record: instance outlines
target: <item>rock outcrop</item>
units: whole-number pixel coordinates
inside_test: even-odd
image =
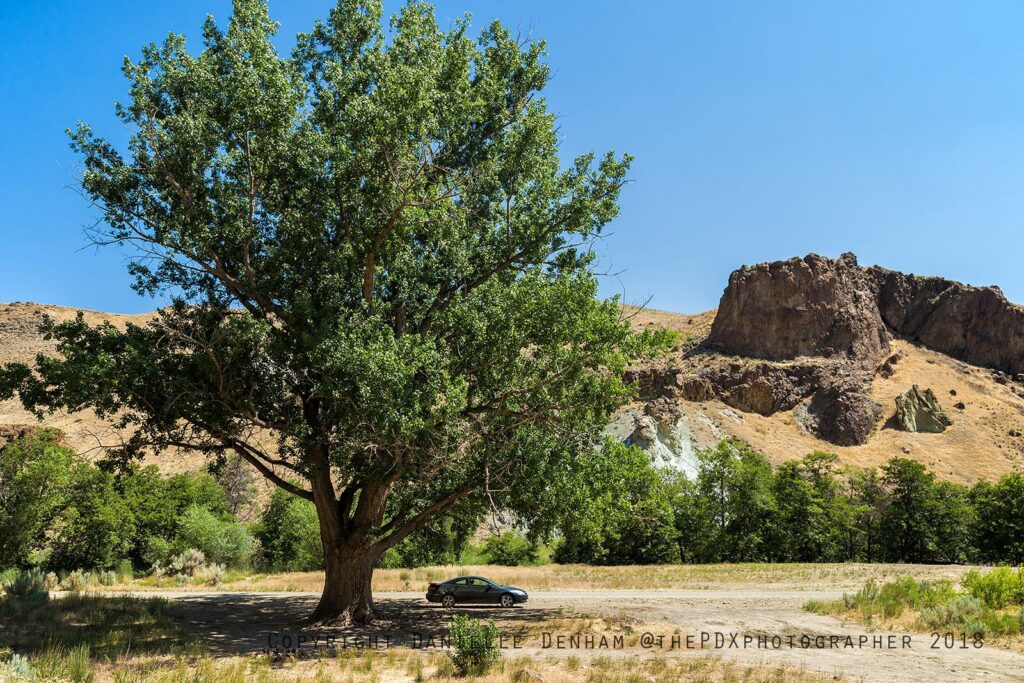
[[[895,418],[898,425],[904,430],[910,432],[917,432],[940,433],[953,423],[943,410],[930,387],[922,390],[915,384],[911,389],[904,392],[896,398],[896,411]]]
[[[1024,382],[1024,309],[1008,302],[997,287],[977,288],[938,278],[907,275],[878,267],[862,268],[852,253],[832,260],[812,253],[806,257],[742,267],[731,274],[706,340],[672,363],[633,369],[628,378],[639,382],[641,398],[654,408],[663,439],[674,419],[665,406],[678,401],[702,402],[717,399],[735,410],[767,416],[791,409],[798,424],[810,433],[835,445],[864,445],[883,417],[883,408],[870,397],[873,377],[892,378],[903,358],[889,343],[898,336],[963,361],[992,368],[994,380],[1024,393],[1014,382]],[[930,392],[912,392],[904,397],[899,421],[907,430],[940,431],[950,423]],[[650,424],[637,431],[636,442],[649,441]]]
[[[811,253],[807,257],[743,267],[732,273],[720,303],[708,341],[710,347],[728,354],[771,360],[789,360],[804,356],[835,358],[841,357],[865,366],[876,366],[888,352],[889,336],[876,305],[874,282],[858,264],[854,255],[847,253],[835,261]]]
[[[850,253],[834,260],[812,254],[802,258],[744,267],[731,274],[706,345],[710,351],[761,360],[709,362],[704,374],[711,381],[722,401],[740,410],[766,415],[794,408],[803,427],[826,441],[845,446],[865,443],[882,410],[868,395],[872,373],[889,355],[890,336],[877,307],[875,282]]]
[[[1013,375],[1024,372],[1024,308],[1010,303],[998,287],[974,287],[941,278],[909,275],[873,266],[868,271],[875,283],[879,311],[884,322],[896,333],[931,349],[970,363],[996,369]]]
[[[865,444],[882,413],[882,407],[869,397],[867,390],[871,379],[861,371],[854,371],[850,374],[824,375],[813,392],[809,401],[797,417],[804,427],[825,441],[844,446]]]

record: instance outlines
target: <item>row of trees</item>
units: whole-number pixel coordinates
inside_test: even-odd
[[[611,475],[591,479],[605,482],[590,500],[571,501],[583,514],[563,526],[563,538],[554,558],[559,561],[611,564],[674,562],[838,562],[847,561],[1024,563],[1024,475],[1012,473],[995,483],[983,481],[970,488],[936,478],[923,464],[906,458],[893,458],[882,468],[837,467],[837,456],[819,451],[773,468],[765,457],[740,440],[725,439],[714,448],[699,452],[700,470],[695,481],[665,471],[654,472],[641,452],[612,443],[593,463]]]
[[[324,554],[316,511],[312,503],[278,490],[256,515],[248,508],[256,494],[252,474],[230,460],[211,472],[189,472],[163,476],[155,466],[132,466],[114,474],[80,457],[62,443],[59,431],[41,430],[0,447],[0,517],[8,522],[0,526],[0,568],[36,566],[56,571],[128,568],[141,571],[171,567],[175,558],[196,550],[211,564],[285,571],[323,570]],[[459,512],[433,521],[382,558],[382,564],[397,566],[455,563],[478,525],[479,515]]]
[[[184,473],[163,477],[155,467],[133,467],[117,476],[88,462],[60,443],[58,433],[42,430],[0,448],[0,516],[7,521],[0,527],[0,557],[4,566],[41,566],[51,570],[106,569],[129,563],[136,568],[149,568],[156,564],[167,564],[171,557],[191,549],[200,550],[210,562],[236,566],[248,563],[258,548],[248,528],[236,520],[229,491],[208,473]]]
[[[1013,473],[994,483],[983,481],[970,488],[935,478],[920,462],[894,457],[881,470],[837,466],[837,456],[819,451],[775,467],[743,441],[729,439],[699,453],[700,469],[695,481],[653,466],[643,451],[610,441],[553,484],[550,495],[539,497],[532,517],[520,519],[528,527],[527,539],[509,532],[493,538],[484,551],[490,561],[509,564],[534,561],[538,542],[553,539],[555,562],[616,565],[677,562],[834,562],[851,561],[1024,563],[1024,475]],[[9,566],[41,566],[56,570],[109,568],[129,562],[136,570],[168,565],[174,556],[195,548],[212,563],[289,571],[322,570],[324,558],[316,510],[310,502],[277,490],[252,524],[242,524],[236,517],[239,501],[251,498],[252,492],[229,466],[216,477],[202,472],[161,476],[154,467],[134,467],[115,475],[96,467],[60,444],[57,434],[43,430],[0,449],[0,512],[10,522],[0,527],[0,555]],[[481,520],[481,508],[465,506],[438,517],[380,558],[379,566],[408,567],[459,562]]]

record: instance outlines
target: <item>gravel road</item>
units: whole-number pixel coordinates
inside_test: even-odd
[[[869,631],[864,626],[806,612],[801,607],[809,599],[827,600],[841,597],[842,592],[831,590],[780,590],[739,588],[706,590],[567,590],[531,592],[527,605],[510,610],[482,607],[461,608],[468,613],[498,619],[504,632],[514,633],[518,626],[534,627],[515,653],[551,656],[693,656],[708,653],[745,663],[790,664],[859,681],[1024,681],[1024,655],[981,643],[935,638],[931,635]],[[400,645],[428,645],[445,633],[446,611],[425,602],[421,593],[379,593],[374,596],[381,622],[370,630],[312,627],[302,623],[319,596],[309,593],[267,593],[150,591],[133,593],[139,596],[159,595],[170,599],[189,632],[208,642],[212,652],[236,653],[298,645],[313,649],[320,644],[365,643],[371,638]],[[621,649],[588,648],[584,639],[578,648],[567,642],[560,648],[553,639],[544,648],[542,622],[551,619],[563,620],[574,613],[629,620],[636,635],[650,631],[653,639]],[[677,644],[670,641],[675,630],[679,631]]]

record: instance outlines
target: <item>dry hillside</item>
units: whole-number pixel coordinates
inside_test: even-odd
[[[750,442],[776,463],[820,449],[838,454],[842,462],[863,466],[879,466],[893,456],[907,456],[923,462],[942,477],[968,484],[982,478],[993,479],[1024,466],[1024,398],[1015,392],[1020,386],[1000,383],[987,368],[974,366],[901,339],[894,339],[891,344],[900,357],[890,377],[874,376],[871,387],[870,397],[884,408],[866,444],[843,447],[818,439],[801,426],[792,409],[767,416],[737,410],[716,399],[703,402],[679,401],[677,405],[692,448],[707,447],[723,435],[735,436]],[[895,397],[915,384],[931,388],[954,423],[943,433],[909,433],[896,428],[889,422],[895,411]],[[639,328],[657,325],[699,336],[706,337],[716,311],[687,315],[651,310],[635,312],[634,325]],[[639,402],[617,421],[615,434],[626,436],[632,427],[630,416],[642,414],[644,405]],[[678,352],[664,363],[682,370],[692,366],[699,358],[686,359]],[[954,407],[961,402],[964,409]]]
[[[875,376],[871,385],[871,398],[884,408],[866,444],[855,446],[839,446],[817,439],[802,426],[791,409],[767,416],[739,411],[716,399],[700,402],[678,401],[681,428],[671,449],[692,456],[693,450],[710,445],[727,434],[749,441],[776,463],[819,449],[837,453],[843,462],[866,466],[881,464],[897,454],[918,459],[945,478],[968,483],[981,478],[994,478],[1024,466],[1024,401],[1016,384],[1001,384],[988,369],[975,366],[897,338],[891,348],[902,356],[889,377]],[[0,362],[31,360],[38,352],[52,353],[52,345],[42,339],[37,330],[44,314],[62,321],[76,316],[78,309],[29,303],[0,304]],[[686,357],[685,352],[703,341],[709,334],[716,311],[690,315],[627,307],[623,311],[635,327],[664,327],[681,332],[680,348],[665,364],[684,369],[700,362],[700,356]],[[895,396],[915,384],[933,389],[954,424],[941,434],[910,433],[893,428],[889,422],[895,408]],[[103,445],[117,442],[108,425],[89,412],[71,415],[59,413],[47,418],[44,423],[64,431],[71,446],[88,455],[98,455]],[[39,424],[15,399],[0,403],[0,427]],[[634,418],[643,415],[645,404],[639,403],[622,412],[610,429],[623,439],[635,430]],[[107,320],[116,325],[145,322],[152,314],[126,315],[81,311],[92,325]],[[201,461],[197,455],[173,454],[158,463],[168,472],[197,467]]]
[[[113,314],[68,307],[21,302],[0,303],[0,364],[11,362],[31,363],[38,353],[54,353],[54,344],[43,339],[37,330],[46,315],[59,322],[72,319],[80,312],[91,326],[107,321],[121,328],[128,323],[143,324],[153,317],[151,313],[133,315]],[[120,438],[108,424],[89,411],[70,414],[59,412],[49,416],[41,423],[15,399],[0,402],[0,427],[9,433],[25,426],[44,426],[58,428],[65,434],[69,445],[89,457],[98,457],[105,446],[116,444]],[[194,469],[202,462],[201,455],[169,452],[158,463],[164,471],[172,472]]]

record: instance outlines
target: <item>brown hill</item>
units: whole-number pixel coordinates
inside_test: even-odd
[[[969,287],[936,278],[918,278],[876,268],[861,269],[850,255],[835,261],[813,256],[746,268],[734,274],[723,298],[723,310],[690,315],[626,306],[622,311],[635,327],[664,327],[680,332],[680,343],[668,357],[632,371],[641,386],[641,400],[620,413],[608,430],[615,435],[638,443],[659,460],[693,471],[696,449],[710,446],[725,436],[742,437],[778,463],[817,450],[835,451],[844,463],[875,467],[900,454],[919,460],[945,478],[968,483],[1024,467],[1024,382],[1000,370],[1020,370],[1021,309],[1005,301],[998,289]],[[44,314],[61,321],[75,317],[79,309],[28,303],[0,304],[0,362],[32,360],[37,353],[52,353],[54,347],[37,333]],[[896,397],[915,385],[932,390],[953,424],[940,433],[906,432],[895,423]],[[69,444],[87,455],[97,455],[119,437],[91,412],[49,415],[44,424],[63,430]],[[39,424],[15,399],[0,403],[0,433],[16,433],[22,426]],[[145,323],[153,314],[125,315],[81,311],[89,323]],[[165,472],[199,467],[202,457],[180,452],[159,460]],[[863,432],[863,443],[842,443],[843,434]]]
[[[43,339],[38,330],[45,315],[57,321],[71,320],[81,312],[88,324],[95,325],[107,321],[120,328],[130,322],[142,325],[153,317],[152,313],[134,315],[114,314],[68,307],[22,302],[0,303],[0,365],[9,362],[32,362],[38,353],[53,354],[56,345]],[[59,429],[65,434],[65,443],[88,457],[98,457],[105,447],[118,443],[120,437],[106,421],[99,419],[91,410],[70,414],[62,411],[46,417],[41,423],[23,407],[17,398],[0,402],[0,437],[5,433],[13,435],[27,427],[45,426]],[[169,452],[156,463],[165,471],[174,472],[192,469],[202,465],[202,455],[182,452]]]
[[[861,268],[851,253],[834,260],[814,255],[741,268],[732,274],[718,310],[690,317],[659,312],[635,314],[635,325],[661,324],[676,330],[708,330],[705,339],[691,339],[666,359],[633,370],[644,399],[612,424],[613,433],[631,439],[660,459],[693,470],[693,451],[727,434],[746,439],[777,463],[818,449],[836,452],[843,462],[874,467],[899,454],[920,460],[944,477],[965,482],[997,477],[1024,464],[1024,375],[1017,374],[1024,365],[1024,309],[1007,302],[997,287],[977,288],[946,280],[907,275],[878,268]],[[916,386],[933,391],[952,424],[939,433],[907,432],[895,418],[896,397]]]

